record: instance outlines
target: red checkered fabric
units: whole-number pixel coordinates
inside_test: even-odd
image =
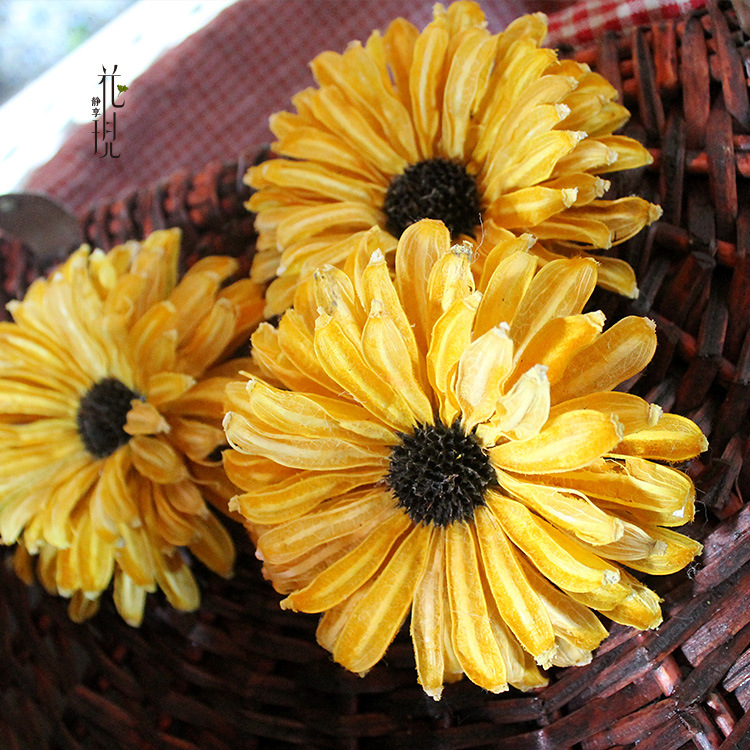
[[[121,158],[95,156],[91,123],[83,125],[74,131],[53,159],[30,175],[25,189],[49,194],[76,214],[93,205],[109,202],[134,190],[161,182],[180,169],[198,170],[213,159],[233,160],[246,149],[254,150],[272,139],[267,123],[271,113],[290,108],[291,95],[314,83],[306,62],[325,49],[341,51],[351,39],[365,39],[373,28],[385,29],[394,16],[404,15],[420,29],[431,19],[433,0],[418,0],[407,5],[401,0],[240,0],[153,65],[117,100],[125,105],[118,110],[116,150]],[[615,2],[592,0],[484,0],[482,4],[491,30],[498,31],[519,15],[537,10],[550,15],[553,45],[584,40],[605,29],[662,18],[704,4],[705,0],[622,0]],[[119,70],[127,76],[127,60],[118,60]],[[107,61],[92,61],[92,71]]]
[[[589,42],[605,31],[612,30],[617,31],[638,25],[642,25],[672,18],[702,7],[706,4],[706,0],[581,0],[573,5],[551,15],[549,28],[548,43],[554,47],[564,43],[575,45]]]

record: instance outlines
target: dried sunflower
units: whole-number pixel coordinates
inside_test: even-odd
[[[615,101],[618,92],[602,77],[576,61],[558,60],[555,51],[539,47],[547,31],[543,13],[521,17],[496,36],[489,34],[481,8],[474,2],[455,2],[447,10],[436,4],[433,20],[422,33],[402,18],[393,22],[383,36],[374,31],[364,46],[353,42],[342,55],[325,51],[310,64],[320,88],[303,90],[292,99],[297,113],[281,112],[271,117],[275,152],[281,156],[250,169],[245,180],[257,190],[246,206],[257,214],[258,249],[251,276],[260,283],[275,277],[267,293],[267,315],[280,313],[290,304],[296,283],[324,263],[339,264],[347,255],[342,243],[348,235],[378,225],[397,239],[412,222],[425,217],[444,221],[457,242],[464,235],[483,239],[482,247],[493,248],[499,229],[533,233],[538,241],[532,251],[543,261],[586,253],[627,240],[660,215],[659,208],[638,197],[602,200],[610,184],[598,175],[649,164],[652,156],[635,139],[611,134],[627,121],[629,112]],[[633,271],[623,260],[601,257],[598,283],[625,295],[638,295]]]
[[[298,288],[294,305],[274,328],[262,323],[253,336],[253,353],[263,377],[228,385],[225,428],[232,450],[223,454],[228,477],[244,491],[230,505],[245,516],[267,576],[286,598],[282,607],[322,614],[317,638],[348,670],[365,673],[381,658],[409,612],[419,682],[436,699],[445,683],[465,675],[487,690],[530,689],[545,681],[535,666],[584,664],[607,632],[591,609],[636,628],[654,628],[661,620],[659,597],[620,566],[659,575],[680,570],[701,550],[697,542],[670,529],[693,518],[694,486],[683,472],[653,460],[683,461],[706,449],[706,440],[695,423],[612,388],[639,372],[651,359],[656,345],[653,323],[629,316],[603,332],[604,315],[581,312],[596,283],[596,262],[589,258],[553,260],[538,271],[526,238],[507,237],[488,254],[481,291],[474,286],[469,247],[451,244],[449,230],[439,222],[424,219],[404,230],[396,249],[394,281],[378,245],[382,230],[370,229],[345,271],[326,266]]]
[[[227,577],[232,571],[234,556],[232,540],[205,500],[224,507],[234,491],[222,471],[220,449],[226,445],[221,427],[223,387],[248,361],[226,359],[257,325],[263,306],[260,288],[248,279],[222,286],[238,269],[231,257],[209,257],[197,262],[177,284],[180,231],[155,231],[143,243],[129,242],[106,253],[83,246],[48,278],[33,283],[24,299],[8,305],[15,322],[0,322],[0,453],[4,458],[0,475],[0,538],[4,544],[18,543],[14,560],[18,571],[27,581],[33,577],[35,557],[37,575],[48,591],[70,598],[69,615],[78,622],[96,613],[100,596],[114,577],[114,601],[124,620],[136,626],[142,619],[146,593],[161,589],[174,607],[187,611],[199,606],[199,590],[181,549],[185,547],[211,569]]]

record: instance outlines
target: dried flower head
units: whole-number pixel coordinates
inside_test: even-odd
[[[16,568],[26,580],[33,576],[35,558],[37,575],[48,591],[70,598],[70,616],[79,622],[97,612],[100,596],[114,577],[114,601],[124,620],[137,626],[142,619],[146,593],[161,589],[174,607],[189,611],[199,604],[199,591],[182,548],[186,548],[211,569],[227,577],[233,568],[234,552],[231,538],[207,505],[206,499],[223,508],[235,490],[227,481],[221,465],[221,449],[227,446],[221,428],[223,388],[247,361],[227,359],[259,321],[263,303],[259,287],[249,280],[223,285],[238,269],[233,258],[209,257],[196,263],[178,284],[179,230],[153,232],[143,243],[129,242],[106,253],[83,246],[47,279],[35,281],[24,300],[8,305],[15,322],[0,323],[0,451],[5,459],[0,474],[0,538],[4,544],[17,543]]]
[[[394,278],[379,247],[386,234],[374,227],[361,238],[344,271],[326,265],[298,288],[294,306],[283,315],[277,329],[262,323],[253,336],[253,354],[264,377],[228,385],[225,430],[233,450],[223,454],[229,478],[244,491],[231,506],[245,516],[267,576],[286,598],[282,607],[322,614],[317,638],[348,670],[365,673],[381,658],[409,612],[419,681],[431,696],[440,697],[443,684],[465,675],[487,690],[529,689],[545,682],[536,666],[584,664],[607,632],[592,610],[636,628],[654,628],[661,620],[658,596],[621,567],[662,575],[681,569],[701,550],[697,542],[671,530],[694,516],[694,486],[685,473],[656,461],[678,462],[704,451],[707,441],[694,423],[613,388],[640,371],[651,360],[656,344],[653,322],[628,316],[605,331],[602,312],[581,313],[597,281],[596,262],[589,258],[553,260],[539,270],[527,238],[508,235],[486,257],[483,279],[475,289],[468,245],[452,245],[449,230],[440,222],[425,219],[405,229],[396,249]]]
[[[281,112],[270,118],[279,157],[251,168],[246,179],[257,190],[246,206],[257,214],[258,250],[251,273],[258,283],[275,278],[267,291],[267,315],[281,313],[292,301],[295,285],[324,263],[339,265],[346,256],[346,236],[379,225],[394,239],[383,250],[389,252],[408,225],[424,217],[444,221],[456,242],[465,235],[484,240],[482,247],[494,247],[500,229],[533,234],[537,240],[531,251],[544,261],[590,253],[628,239],[661,215],[659,208],[636,196],[604,201],[609,183],[599,175],[649,164],[652,156],[635,139],[613,134],[629,117],[613,86],[582,63],[558,59],[554,51],[539,47],[547,31],[544,14],[524,16],[493,36],[477,3],[460,1],[445,9],[437,3],[433,21],[421,32],[402,18],[393,22],[382,37],[376,30],[364,45],[354,41],[343,54],[324,52],[311,62],[318,89],[304,89],[292,99],[297,113]],[[594,256],[600,261],[598,284],[628,296],[638,295],[633,271],[623,260]]]

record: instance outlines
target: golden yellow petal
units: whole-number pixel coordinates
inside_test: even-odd
[[[451,425],[459,413],[458,402],[453,391],[453,384],[460,357],[470,343],[473,323],[481,296],[477,291],[461,299],[456,300],[450,308],[439,317],[433,328],[427,358],[427,372],[430,383],[439,400],[440,417],[444,424]]]
[[[489,449],[488,453],[493,465],[510,472],[528,474],[541,474],[571,471],[583,467],[612,450],[622,438],[622,425],[615,419],[606,414],[583,410],[577,410],[564,413],[550,419],[538,435],[525,440],[512,441]]]
[[[666,526],[679,526],[691,520],[694,514],[695,487],[689,477],[678,470],[638,458],[625,457],[623,461],[607,460],[579,470],[549,476],[547,481],[541,476],[537,478],[557,486],[575,489],[589,496],[599,498],[650,523]]]
[[[182,373],[168,372],[159,372],[151,376],[146,384],[145,394],[149,403],[157,409],[180,398],[196,384],[195,379]]]
[[[353,107],[338,87],[330,85],[321,87],[311,99],[311,107],[314,117],[330,131],[344,140],[359,154],[382,173],[393,175],[400,173],[408,164],[407,160],[395,151],[389,142],[376,131],[358,108]]]
[[[231,507],[253,523],[264,525],[283,523],[300,517],[316,508],[325,499],[339,496],[364,485],[374,484],[382,479],[383,469],[368,469],[318,473],[309,471],[288,478],[274,484],[259,483],[233,500]],[[229,457],[225,456],[225,464]]]
[[[577,188],[568,188],[560,190],[538,186],[528,187],[503,194],[494,200],[487,210],[494,220],[504,227],[510,229],[527,229],[531,230],[538,224],[565,210],[575,203],[577,195]]]
[[[120,538],[114,552],[116,562],[135,583],[148,591],[154,591],[156,584],[155,558],[160,555],[152,541],[145,530],[141,527],[133,528],[125,524],[119,525]]]
[[[617,322],[591,344],[578,352],[571,360],[562,377],[552,388],[552,403],[556,404],[566,400],[600,391],[608,391],[641,371],[650,361],[655,351],[657,342],[655,324],[648,319],[634,316],[629,316]]]
[[[662,417],[662,409],[657,405],[648,403],[643,399],[633,394],[610,391],[589,394],[561,402],[550,409],[550,416],[556,416],[568,411],[579,410],[593,410],[616,417],[622,423],[625,439],[617,446],[616,453],[624,453],[622,446],[626,443],[630,435],[650,428],[657,424]]]
[[[439,152],[447,157],[464,162],[469,155],[467,147],[467,136],[473,115],[487,88],[489,81],[489,75],[496,51],[497,37],[489,36],[486,30],[475,27],[462,33],[460,41],[452,56],[443,91],[441,136],[439,146]]]
[[[553,318],[579,314],[593,291],[596,281],[596,266],[593,260],[583,258],[555,261],[545,265],[534,277],[520,303],[510,329],[510,334],[519,349],[523,348],[542,327],[546,323]]]
[[[292,209],[277,225],[277,239],[280,246],[287,247],[298,241],[314,236],[320,233],[334,230],[338,232],[363,230],[381,222],[381,215],[379,210],[366,204],[350,201],[344,201]]]
[[[513,356],[513,344],[507,333],[507,326],[501,325],[491,329],[471,342],[460,356],[457,373],[455,391],[462,413],[462,425],[465,433],[469,433],[478,423],[483,422],[492,416],[506,380],[512,368]]]
[[[359,348],[352,343],[346,336],[339,321],[329,316],[321,315],[316,323],[314,339],[315,352],[326,373],[347,393],[366,408],[371,414],[397,430],[407,430],[413,425],[413,417],[406,400],[390,386],[382,381],[365,360]]]
[[[171,302],[165,301],[150,308],[141,318],[136,321],[128,336],[128,344],[133,362],[136,366],[135,376],[137,386],[147,382],[149,377],[160,372],[173,370],[175,366],[178,334],[177,329],[177,310]]]
[[[433,531],[430,527],[420,525],[415,527],[392,554],[388,563],[350,614],[336,641],[333,651],[333,658],[352,672],[362,673],[367,671],[382,657],[404,620],[412,603],[415,589],[423,573]]]
[[[477,555],[476,541],[468,524],[460,522],[447,527],[445,534],[445,559],[448,591],[452,615],[452,643],[462,669],[473,682],[486,690],[497,693],[508,689],[506,668],[504,660],[490,626]]]
[[[427,694],[435,700],[439,700],[442,694],[445,676],[444,641],[450,637],[446,630],[449,621],[446,617],[444,596],[445,578],[445,556],[444,533],[437,529],[432,536],[425,569],[414,594],[411,615],[410,632],[413,645],[419,683]]]
[[[142,401],[138,399],[134,399],[131,403],[123,430],[130,435],[149,435],[164,432],[168,432],[170,428],[168,423],[152,404]]]
[[[548,420],[550,400],[549,395],[549,386],[544,366],[535,366],[523,375],[507,394],[500,397],[495,404],[495,410],[488,423],[477,426],[477,434],[483,445],[488,447],[500,443],[505,438],[516,440],[527,440],[536,436]]]
[[[391,549],[412,526],[407,515],[401,510],[397,510],[386,519],[366,538],[355,548],[321,573],[306,587],[291,594],[281,602],[281,608],[307,612],[322,612],[340,603],[361,587],[364,582],[371,579],[388,557]]]
[[[645,426],[640,430],[627,435],[615,450],[619,454],[638,456],[644,458],[670,461],[674,462],[686,460],[694,457],[708,449],[708,442],[698,426],[688,418],[675,414],[664,414],[654,426]]]
[[[612,164],[591,169],[591,173],[610,172],[619,171],[653,164],[653,157],[649,151],[635,139],[619,135],[597,136],[596,140],[603,146],[611,150],[617,156]]]
[[[509,542],[498,520],[487,508],[481,507],[475,510],[475,520],[484,573],[503,619],[526,650],[539,660],[554,647],[554,635],[549,617],[542,602],[519,565],[517,553]]]
[[[381,185],[372,184],[360,178],[347,177],[340,173],[313,162],[301,161],[293,161],[285,159],[272,159],[253,168],[252,184],[257,190],[269,186],[275,186],[295,190],[306,190],[312,193],[333,201],[349,201],[381,205],[385,197],[385,188]]]
[[[126,446],[106,458],[98,467],[102,475],[93,490],[90,501],[90,512],[95,531],[110,542],[114,542],[118,538],[120,526],[132,526],[140,522],[138,506],[131,487],[127,480],[131,467],[131,455]]]
[[[353,493],[325,504],[323,508],[304,516],[274,527],[263,533],[258,539],[257,546],[262,558],[271,562],[278,563],[293,559],[320,545],[324,545],[353,531],[375,516],[391,510],[396,506],[389,492],[380,490]]]
[[[588,551],[573,539],[533,514],[522,504],[492,491],[490,496],[489,507],[513,542],[526,554],[542,574],[567,591],[586,592],[613,586],[619,581],[620,573],[618,568]]]
[[[200,593],[192,573],[187,565],[178,552],[174,551],[171,555],[158,555],[156,569],[156,577],[159,587],[164,593],[170,604],[176,609],[183,611],[194,611],[200,606]]]
[[[229,444],[238,451],[263,456],[283,465],[300,469],[322,470],[341,469],[366,466],[383,466],[390,450],[379,446],[370,447],[338,438],[314,438],[302,440],[297,435],[286,435],[262,430],[240,414],[229,411],[226,416],[223,425]]]
[[[579,350],[593,342],[601,332],[606,318],[600,311],[591,313],[558,317],[547,321],[518,353],[515,368],[508,381],[510,386],[533,365],[544,365],[547,369],[547,379],[552,386],[561,378],[570,361]]]
[[[352,612],[373,585],[373,580],[366,583],[344,601],[324,613],[320,620],[316,633],[318,643],[332,653],[344,626],[348,621]]]
[[[419,32],[414,25],[402,18],[398,18],[390,23],[383,38],[383,42],[387,63],[393,77],[395,91],[404,105],[411,110],[411,101],[409,87],[409,74],[413,58],[415,45],[419,36]]]
[[[471,258],[474,251],[468,242],[464,244],[452,246],[449,252],[437,259],[429,274],[427,292],[429,301],[428,306],[428,325],[431,329],[439,317],[444,313],[458,300],[462,299],[474,291],[474,281],[471,269]]]
[[[99,536],[93,529],[90,516],[87,512],[82,512],[75,536],[75,545],[77,549],[79,576],[79,586],[83,594],[90,598],[95,598],[109,585],[114,571],[114,560],[111,545]]]
[[[497,151],[487,162],[486,190],[489,195],[499,195],[535,185],[548,179],[553,175],[555,166],[561,158],[571,153],[582,138],[581,132],[553,130],[539,134],[531,138],[516,142],[515,147]]]
[[[420,354],[412,325],[400,301],[383,253],[377,249],[370,257],[366,266],[361,273],[361,281],[358,293],[363,305],[367,310],[371,310],[373,301],[377,300],[381,305],[401,335],[403,343],[408,352],[415,375],[419,383],[426,389],[427,383],[424,360]]]
[[[214,572],[224,577],[230,577],[234,566],[235,556],[234,544],[231,537],[225,527],[214,514],[209,514],[205,517],[193,517],[193,525],[197,535],[188,546],[191,552],[205,565]]]
[[[166,484],[180,482],[189,476],[182,457],[168,441],[164,439],[139,435],[130,439],[129,444],[133,465],[140,474],[154,482]]]
[[[89,599],[78,590],[71,598],[68,608],[68,614],[71,620],[76,623],[82,623],[96,614],[99,609],[99,599]]]
[[[403,233],[399,239],[395,262],[395,285],[402,304],[408,307],[410,320],[421,352],[427,352],[431,336],[431,327],[429,323],[428,300],[426,293],[430,272],[437,259],[448,253],[451,247],[450,232],[441,221],[424,219],[409,226]]]
[[[550,620],[556,639],[563,637],[569,642],[581,649],[593,651],[607,635],[607,631],[595,614],[587,607],[574,600],[570,595],[557,589],[529,562],[522,558],[520,562],[523,571],[536,594],[540,598]],[[547,663],[541,664],[547,668]]]
[[[483,295],[477,314],[474,329],[474,336],[477,337],[501,323],[512,324],[520,305],[526,294],[537,267],[536,258],[526,252],[530,244],[522,237],[511,243],[504,243],[495,247],[489,254],[484,264],[479,288]],[[504,256],[497,263],[499,256]]]
[[[337,393],[341,390],[338,385],[325,371],[315,354],[313,342],[313,331],[308,328],[298,310],[290,309],[282,317],[276,335],[270,326],[261,325],[252,337],[254,358],[264,357],[266,352],[275,358],[269,364],[272,372],[276,372],[283,363],[282,356],[290,363],[278,376],[287,387],[317,393]],[[277,337],[276,343],[281,357],[276,356],[273,348],[264,346],[264,341]]]
[[[641,528],[634,527],[651,540],[649,547],[639,549],[625,548],[615,545],[597,549],[597,553],[605,557],[623,562],[630,568],[654,575],[667,575],[677,572],[689,564],[702,551],[703,547],[700,543],[686,536],[664,528],[644,524]]]
[[[411,109],[419,151],[422,158],[429,158],[434,154],[440,126],[440,114],[442,110],[442,95],[445,77],[444,67],[449,41],[449,35],[444,22],[436,19],[425,28],[415,41],[408,80],[409,91],[411,96]]]
[[[407,345],[395,323],[387,313],[383,305],[377,300],[373,300],[370,312],[362,334],[362,348],[366,361],[380,378],[403,396],[411,412],[413,424],[433,424],[433,406],[423,386],[419,381],[414,369]]]
[[[134,627],[138,627],[142,624],[145,604],[146,590],[138,585],[124,572],[120,568],[116,568],[113,596],[114,602],[118,612],[125,622]]]
[[[187,374],[195,376],[200,374],[216,362],[223,353],[233,337],[236,318],[236,312],[230,300],[221,298],[216,301],[208,315],[202,320],[189,337],[180,342],[177,354],[176,369]]]

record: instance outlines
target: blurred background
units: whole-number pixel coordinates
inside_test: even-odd
[[[0,183],[0,194],[16,189],[28,172],[54,155],[68,133],[76,125],[92,121],[91,98],[96,92],[103,63],[110,73],[114,64],[118,65],[119,82],[127,85],[165,52],[205,25],[236,0],[0,0]]]

